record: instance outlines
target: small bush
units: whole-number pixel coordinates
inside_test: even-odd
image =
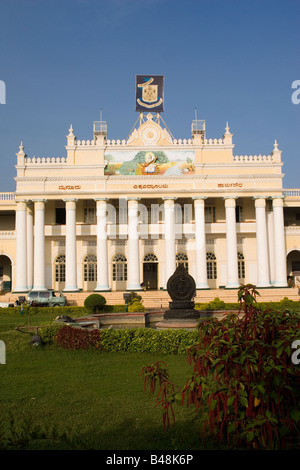
[[[58,332],[60,328],[61,328],[65,325],[61,324],[54,324],[52,325],[44,326],[40,328],[39,329],[39,335],[41,336],[43,343],[48,344],[53,343]]]
[[[141,303],[137,300],[136,300],[129,304],[128,308],[128,312],[144,312],[145,310],[145,308],[142,303]]]
[[[102,295],[98,294],[91,294],[86,298],[84,302],[84,306],[88,313],[97,313],[103,310],[106,303],[106,300]]]
[[[62,326],[58,331],[55,337],[55,343],[59,346],[65,349],[72,349],[70,350],[79,349],[87,349],[91,347],[98,349],[100,348],[100,334],[99,330],[89,330],[81,328],[74,327],[68,326]]]

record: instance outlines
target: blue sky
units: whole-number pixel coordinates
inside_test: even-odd
[[[125,139],[137,118],[135,110],[135,76],[141,74],[156,74],[165,76],[165,108],[163,118],[175,138],[190,138],[190,129],[196,107],[198,119],[206,119],[207,138],[222,138],[227,120],[234,137],[234,155],[269,154],[276,138],[282,153],[285,188],[300,187],[299,174],[300,138],[300,106],[292,103],[292,82],[300,79],[299,47],[300,43],[300,4],[298,0],[110,0],[0,0],[0,79],[6,83],[6,104],[0,104],[0,191],[15,191],[15,174],[16,154],[22,138],[27,156],[65,156],[66,135],[71,122],[78,139],[92,139],[93,120],[99,120],[100,108],[108,125],[108,139]]]

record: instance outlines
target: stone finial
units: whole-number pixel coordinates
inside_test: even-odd
[[[224,144],[232,145],[232,138],[233,134],[231,133],[230,132],[230,128],[228,124],[228,120],[226,123],[225,132],[224,136],[223,134]]]
[[[17,165],[22,167],[23,165],[24,167],[26,155],[24,151],[23,141],[21,139],[21,142],[19,147],[19,151],[20,152],[16,153],[17,159]]]
[[[71,123],[69,130],[69,134],[65,137],[67,137],[67,145],[70,146],[74,146],[75,144],[75,142],[76,136],[74,135],[74,131]]]
[[[19,155],[23,155],[25,154],[24,149],[23,142],[22,139],[19,147],[19,151],[18,153]]]
[[[71,137],[69,136],[74,136],[74,131],[71,123],[70,125],[69,132],[68,136]]]
[[[273,155],[273,160],[276,161],[281,161],[281,155],[282,151],[280,149],[279,151],[277,139],[275,139],[273,151],[271,153],[272,157]]]

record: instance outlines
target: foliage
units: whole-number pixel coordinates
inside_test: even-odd
[[[195,308],[198,310],[222,310],[228,308],[227,304],[225,304],[225,302],[216,297],[215,299],[207,303],[200,304],[198,303],[195,304]],[[236,304],[237,306],[238,308],[238,304]]]
[[[239,447],[248,446],[254,449],[276,449],[292,446],[293,439],[299,439],[299,434],[297,430],[300,420],[299,400],[300,396],[300,368],[291,361],[292,351],[290,347],[299,334],[300,318],[298,313],[288,313],[283,309],[276,311],[268,309],[263,311],[257,307],[256,298],[258,293],[253,285],[241,286],[238,293],[242,315],[232,313],[222,320],[212,319],[199,323],[199,342],[188,350],[188,361],[193,367],[193,374],[179,394],[170,382],[164,367],[157,363],[142,370],[145,386],[150,385],[151,393],[158,385],[159,393],[156,403],[162,405],[164,425],[169,425],[169,412],[173,413],[173,403],[180,398],[180,404],[194,405],[203,423],[203,437],[214,436],[220,443],[227,439],[229,445]]]
[[[129,294],[129,300],[128,302],[129,304],[134,302],[137,301],[141,303],[142,303],[142,296],[133,291],[132,290]]]
[[[56,336],[60,328],[61,328],[65,325],[62,323],[60,324],[56,324],[46,325],[40,328],[39,327],[38,333],[41,337],[42,338],[42,342],[45,343],[49,344],[54,342]]]
[[[142,303],[137,300],[136,300],[129,304],[128,308],[128,312],[141,312],[145,311],[145,308]]]
[[[55,337],[55,343],[59,346],[65,349],[87,349],[91,347],[94,348],[99,348],[100,335],[99,330],[90,330],[82,328],[73,327],[67,326],[62,326],[58,331]]]
[[[106,303],[106,299],[100,294],[91,294],[86,298],[84,302],[84,306],[88,313],[96,313],[103,310]]]
[[[175,330],[160,331],[148,328],[105,329],[97,330],[88,330],[71,326],[64,326],[59,329],[55,338],[56,344],[65,349],[77,349],[93,347],[106,352],[144,352],[155,353],[180,354],[186,354],[188,348],[195,344],[199,336],[197,331]]]

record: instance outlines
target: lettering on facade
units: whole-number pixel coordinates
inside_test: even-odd
[[[77,185],[76,186],[72,186],[68,185],[69,186],[60,185],[58,189],[61,190],[77,190],[81,189],[81,186]]]
[[[218,187],[226,188],[229,187],[242,187],[243,185],[243,183],[222,183],[218,184]]]
[[[133,189],[163,189],[168,188],[168,184],[141,184],[137,185],[133,185]]]

